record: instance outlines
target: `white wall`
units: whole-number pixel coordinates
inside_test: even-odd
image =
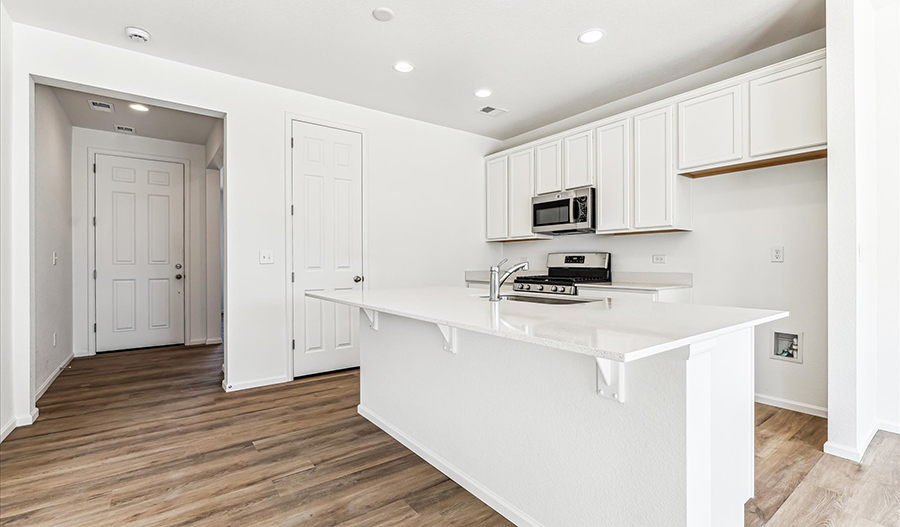
[[[206,169],[205,201],[206,209],[206,278],[207,282],[206,293],[206,344],[218,344],[222,342],[222,313],[221,280],[222,276],[220,263],[221,255],[220,233],[221,219],[220,200],[221,202],[220,170],[212,170]],[[207,156],[210,149],[207,145]]]
[[[535,268],[545,268],[547,252],[579,250],[612,252],[613,271],[668,272],[693,272],[693,299],[694,303],[787,310],[791,313],[789,318],[757,328],[756,341],[756,393],[764,397],[787,400],[809,412],[823,414],[827,406],[826,245],[826,172],[824,159],[807,162],[697,179],[693,183],[693,232],[619,236],[589,235],[564,236],[552,240],[503,244],[503,256],[514,263],[526,256]],[[804,334],[803,364],[769,359],[772,330]],[[785,263],[770,262],[770,248],[784,245]],[[653,254],[666,254],[667,264],[652,264]]]
[[[881,428],[900,433],[900,209],[897,205],[900,201],[900,146],[900,1],[888,0],[876,8],[876,46],[879,51],[876,90],[878,113],[877,133],[878,213],[878,361],[878,416]]]
[[[0,2],[0,442],[4,439],[15,425],[15,413],[13,403],[13,364],[10,319],[9,314],[12,307],[10,292],[11,270],[8,264],[10,255],[10,233],[11,225],[8,200],[10,194],[12,141],[12,70],[13,48],[13,24],[4,6]]]
[[[72,339],[72,171],[72,124],[52,89],[40,85],[35,87],[35,160],[33,216],[34,234],[32,262],[34,277],[32,282],[34,306],[34,341],[35,359],[34,382],[37,398],[43,393],[62,368],[71,360],[73,352]],[[53,262],[52,254],[57,254],[57,262]],[[53,342],[54,333],[58,339]]]
[[[93,214],[89,210],[88,186],[93,160],[89,156],[89,149],[99,149],[111,152],[186,160],[190,162],[186,170],[185,200],[189,214],[186,219],[190,233],[186,247],[185,273],[189,289],[186,299],[186,312],[189,312],[190,324],[185,327],[185,340],[187,344],[205,344],[207,339],[207,309],[206,190],[206,146],[154,139],[75,127],[73,134],[71,160],[74,265],[72,274],[74,287],[73,303],[75,316],[72,323],[75,337],[74,346],[76,357],[93,354],[89,342],[93,336],[87,310],[89,289],[92,285],[89,263],[88,242]]]
[[[287,211],[284,204],[287,112],[366,129],[368,138],[367,173],[370,285],[374,287],[431,284],[463,284],[463,271],[495,260],[501,249],[483,242],[484,205],[482,156],[498,147],[498,141],[417,121],[206,70],[23,25],[15,25],[13,183],[10,196],[16,220],[12,226],[13,282],[28,284],[31,279],[27,265],[29,223],[27,219],[27,185],[29,170],[29,75],[37,75],[227,113],[225,141],[227,174],[225,188],[226,310],[226,385],[243,387],[289,380],[293,372],[288,371],[287,276],[285,261]],[[28,286],[10,291],[17,310],[10,313],[16,355],[28,354]],[[259,249],[274,249],[276,265],[258,265]],[[16,405],[28,392],[16,391]],[[17,376],[29,367],[18,362]]]

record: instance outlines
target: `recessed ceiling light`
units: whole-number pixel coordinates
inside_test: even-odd
[[[383,22],[391,21],[394,17],[394,13],[391,9],[384,7],[380,7],[375,9],[372,13],[373,17],[377,20]]]
[[[129,105],[131,109],[141,112],[148,112],[149,108],[141,104],[134,103]]]
[[[411,62],[401,61],[394,64],[393,69],[398,72],[404,73],[408,73],[414,70],[414,66]]]
[[[492,95],[492,91],[488,89],[480,89],[475,92],[474,93],[475,96],[480,98],[484,98],[488,97]]]
[[[134,27],[126,27],[125,30],[126,36],[133,41],[139,43],[147,43],[150,39],[150,35],[147,31],[140,28]]]
[[[578,41],[583,44],[590,44],[595,43],[602,39],[604,35],[603,30],[599,29],[591,29],[586,31],[585,31],[578,37]]]

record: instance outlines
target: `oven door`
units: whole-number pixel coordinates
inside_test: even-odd
[[[592,188],[588,188],[575,191],[560,192],[544,196],[539,196],[532,199],[532,231],[537,234],[570,234],[592,232],[594,228],[593,215],[593,204],[594,192]]]

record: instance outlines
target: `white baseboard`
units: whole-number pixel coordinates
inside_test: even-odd
[[[15,417],[11,417],[9,420],[0,427],[0,443],[16,428],[16,421]]]
[[[420,457],[500,514],[519,527],[544,527],[539,522],[505,500],[478,482],[429,449],[393,426],[373,412],[360,404],[358,408],[358,413],[377,426]]]
[[[207,339],[205,342],[206,345],[216,345],[224,343],[222,338],[213,338],[211,339]]]
[[[900,422],[893,422],[885,420],[880,420],[878,426],[879,429],[884,431],[893,433],[900,434]]]
[[[265,386],[283,383],[292,381],[294,378],[287,378],[283,376],[278,376],[269,378],[250,381],[242,383],[233,383],[228,385],[224,379],[222,385],[225,392],[232,392]]]
[[[883,421],[876,421],[861,442],[859,446],[855,447],[838,444],[832,441],[827,441],[824,446],[824,453],[843,458],[858,463],[862,460],[866,451],[875,435],[883,424]]]
[[[757,393],[754,400],[758,403],[798,412],[820,417],[827,418],[827,408],[789,400],[780,398]]]
[[[206,339],[202,338],[200,339],[193,339],[185,343],[185,346],[199,346],[206,345]]]
[[[35,394],[35,401],[38,401],[64,369],[67,367],[74,357],[74,353],[70,353],[53,372],[48,379],[43,382],[38,388]]]
[[[35,406],[30,412],[30,413],[23,416],[16,416],[16,426],[27,426],[33,424],[36,420],[39,414],[39,410]]]

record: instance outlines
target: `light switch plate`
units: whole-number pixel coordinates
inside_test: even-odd
[[[259,264],[274,264],[274,250],[259,250]]]
[[[784,246],[771,246],[771,262],[780,263],[784,262]]]

